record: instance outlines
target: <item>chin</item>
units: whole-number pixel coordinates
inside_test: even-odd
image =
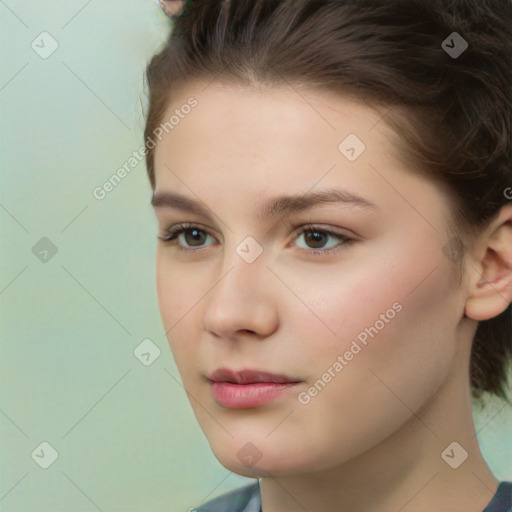
[[[257,478],[269,476],[284,476],[288,475],[306,473],[316,469],[315,466],[320,462],[305,459],[304,457],[297,459],[297,446],[284,447],[282,446],[278,449],[270,444],[267,439],[265,448],[258,448],[252,443],[248,442],[240,446],[234,444],[225,443],[221,446],[211,446],[213,453],[222,466],[231,471],[242,476],[250,478]]]

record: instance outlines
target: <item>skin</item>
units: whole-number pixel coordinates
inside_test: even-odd
[[[159,0],[160,6],[167,16],[172,18],[178,16],[182,13],[185,2],[185,0]]]
[[[235,473],[260,479],[263,512],[331,511],[428,512],[482,512],[499,485],[480,453],[473,424],[468,374],[471,343],[478,321],[498,316],[512,300],[512,207],[505,207],[464,256],[467,271],[460,279],[459,264],[446,256],[450,199],[434,185],[406,167],[400,158],[396,139],[377,111],[355,100],[322,92],[288,87],[259,90],[223,84],[191,82],[173,94],[167,117],[194,95],[199,105],[157,144],[155,155],[156,193],[172,191],[200,201],[212,212],[209,219],[168,207],[155,207],[160,235],[171,226],[185,222],[199,224],[202,238],[183,233],[174,244],[158,242],[156,266],[159,306],[172,351],[196,417],[220,463]],[[262,369],[304,381],[274,401],[253,409],[227,409],[213,399],[206,376],[218,367]],[[376,204],[375,212],[344,204],[323,205],[282,219],[258,218],[259,205],[270,197],[337,187],[360,195]],[[297,393],[306,392],[350,347],[357,335],[372,325],[397,301],[403,308],[305,405],[298,402]],[[352,132],[366,144],[366,150],[352,163],[338,149],[339,144]],[[313,240],[299,231],[310,224],[338,230],[356,241],[348,245],[329,234]],[[248,235],[255,239],[264,252],[250,265],[235,250]],[[440,455],[455,440],[469,455],[457,469],[452,469]],[[251,467],[236,453],[249,442],[257,448],[245,448],[261,458]],[[339,247],[341,251],[315,255],[313,250]],[[178,246],[198,251],[189,254]]]

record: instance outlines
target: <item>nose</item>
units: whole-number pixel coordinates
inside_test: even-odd
[[[220,278],[205,298],[208,302],[204,317],[204,329],[217,337],[232,340],[244,335],[251,334],[256,337],[265,337],[270,335],[277,329],[276,293],[276,285],[278,281],[272,272],[267,268],[265,260],[261,257],[249,264],[236,254],[233,258],[229,260],[229,267],[223,271]]]

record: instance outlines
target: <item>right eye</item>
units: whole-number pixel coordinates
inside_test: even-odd
[[[172,245],[176,245],[180,235],[183,233],[186,244],[197,242],[201,243],[202,234],[210,235],[204,230],[198,226],[190,224],[178,224],[165,230],[163,234],[158,237],[158,239],[167,244]],[[178,247],[182,250],[189,251],[193,251],[198,249],[192,249],[186,246],[178,244]],[[191,245],[194,247],[202,248],[204,246]],[[191,236],[187,238],[189,232]]]

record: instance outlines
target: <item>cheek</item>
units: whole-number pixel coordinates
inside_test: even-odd
[[[332,358],[349,350],[352,341],[358,337],[362,344],[370,339],[369,331],[375,335],[375,328],[380,332],[388,329],[389,324],[395,321],[403,307],[401,304],[410,288],[409,281],[414,281],[414,276],[407,277],[403,269],[393,269],[382,257],[376,261],[362,257],[356,261],[335,267],[319,269],[308,273],[307,279],[303,278],[300,288],[294,288],[296,295],[308,305],[308,309],[295,302],[289,302],[290,310],[282,313],[284,320],[291,318],[300,331],[295,336],[298,341],[302,340],[301,350],[305,350],[311,358],[314,354],[317,361],[323,355]]]
[[[443,319],[455,321],[455,314],[453,301],[455,289],[453,277],[453,270],[443,256],[435,234],[418,231],[417,236],[409,235],[407,241],[391,238],[368,250],[368,254],[360,258],[361,262],[350,266],[350,273],[345,273],[331,279],[327,288],[327,297],[323,302],[323,316],[328,324],[339,334],[338,338],[345,342],[364,332],[369,336],[368,329],[375,335],[375,339],[393,330],[404,333],[395,340],[397,345],[408,346],[415,333],[426,332],[436,328],[436,324],[443,323]]]
[[[339,354],[347,354],[352,359],[342,371],[343,379],[338,379],[339,390],[346,396],[346,388],[358,393],[360,406],[372,408],[380,405],[372,397],[373,392],[376,396],[387,395],[387,401],[398,404],[402,401],[414,410],[433,394],[448,377],[453,366],[456,352],[455,333],[459,318],[454,292],[450,287],[450,270],[445,266],[436,267],[436,262],[429,262],[408,272],[405,265],[399,273],[390,273],[380,279],[380,286],[373,286],[371,296],[366,303],[358,305],[350,301],[343,302],[349,315],[345,315],[347,330],[341,323],[336,324],[341,334],[336,347],[329,351],[329,359],[332,363]]]
[[[203,293],[198,283],[194,281],[193,275],[184,271],[169,258],[165,255],[165,249],[161,249],[157,252],[156,267],[156,280],[158,299],[161,315],[164,322],[166,331],[172,328],[173,333],[186,319],[187,312],[199,301]]]
[[[173,356],[180,371],[191,364],[196,359],[192,356],[195,349],[194,340],[199,338],[192,333],[190,322],[193,315],[193,307],[200,299],[203,293],[194,283],[190,281],[181,273],[165,258],[165,254],[157,254],[156,267],[156,282],[159,306],[161,316],[163,324]]]
[[[329,380],[328,372],[337,374],[334,380],[341,386],[365,386],[368,378],[375,380],[377,374],[391,386],[396,386],[404,399],[416,402],[434,389],[447,374],[455,354],[455,330],[460,318],[453,279],[453,271],[435,246],[428,252],[424,249],[425,245],[415,242],[407,247],[390,244],[388,252],[383,245],[378,251],[379,259],[360,259],[366,263],[351,266],[351,274],[325,270],[329,275],[318,275],[302,288],[302,293],[310,299],[309,305],[315,314],[296,311],[294,315],[298,331],[295,339],[302,340],[300,361],[296,364],[307,370],[310,381]]]
[[[453,324],[455,307],[450,306],[449,293],[442,283],[447,281],[446,273],[438,269],[411,294],[417,280],[415,275],[393,274],[379,275],[382,286],[359,280],[358,286],[347,288],[347,295],[333,294],[338,302],[325,300],[324,317],[337,335],[325,334],[313,343],[307,343],[307,337],[318,331],[318,326],[307,328],[308,321],[303,324],[306,334],[303,338],[305,350],[301,355],[301,365],[307,372],[307,387],[301,401],[297,398],[297,429],[307,431],[309,437],[319,440],[309,454],[318,457],[317,463],[322,466],[355,456],[389,436],[414,417],[412,411],[418,411],[437,391],[450,374],[454,359]],[[360,304],[355,297],[366,297],[366,302]],[[403,276],[403,281],[396,281],[399,275]]]

